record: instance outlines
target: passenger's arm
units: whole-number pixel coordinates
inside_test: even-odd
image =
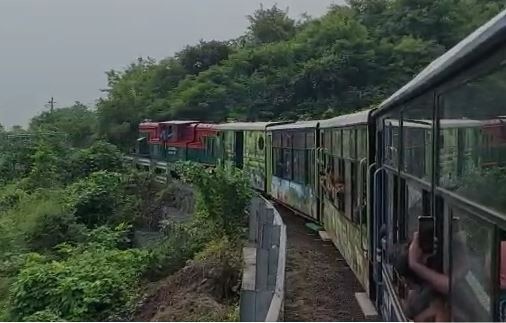
[[[409,265],[412,270],[421,278],[431,285],[432,288],[441,293],[446,295],[449,291],[449,280],[447,276],[436,271],[431,269],[423,264],[419,262],[412,262],[410,261]]]
[[[408,259],[409,266],[414,273],[428,283],[437,291],[444,294],[448,294],[449,290],[449,281],[448,277],[444,274],[438,272],[424,265],[422,261],[423,256],[423,252],[419,246],[418,236],[418,232],[415,232],[411,243],[409,248]]]

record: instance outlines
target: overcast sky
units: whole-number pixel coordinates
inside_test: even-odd
[[[171,55],[188,44],[194,44],[200,39],[226,40],[242,35],[248,24],[246,15],[251,14],[261,3],[269,7],[276,3],[282,8],[290,7],[290,16],[299,17],[304,11],[314,17],[323,15],[330,4],[344,2],[340,0],[147,0],[0,0],[0,123],[9,126],[16,124],[26,125],[33,115],[45,109],[44,104],[54,95],[57,107],[68,106],[77,100],[92,106],[101,93],[99,89],[106,86],[105,70],[123,68],[139,56],[148,56],[158,59]]]

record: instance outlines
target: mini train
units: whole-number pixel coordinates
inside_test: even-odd
[[[187,160],[210,165],[241,168],[248,175],[254,188],[302,215],[321,224],[377,307],[383,319],[389,321],[423,320],[420,315],[432,309],[431,320],[470,321],[504,321],[506,317],[506,10],[480,28],[448,52],[433,62],[411,81],[376,108],[324,120],[289,122],[236,122],[220,124],[208,124],[195,121],[146,122],[139,124],[138,155],[168,162]]]

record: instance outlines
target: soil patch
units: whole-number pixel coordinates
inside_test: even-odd
[[[135,315],[135,321],[229,321],[234,318],[236,304],[238,300],[240,284],[240,271],[215,262],[190,261],[188,265],[176,273],[160,281],[153,283],[146,287],[145,296]]]

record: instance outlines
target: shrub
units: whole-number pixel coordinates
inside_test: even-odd
[[[123,170],[122,155],[117,147],[109,143],[98,141],[90,147],[86,149],[77,150],[76,153],[72,155],[69,164],[69,172],[71,173],[73,178],[78,178],[85,177],[95,172],[102,171],[119,172]]]
[[[27,196],[27,193],[14,184],[9,184],[3,188],[0,192],[0,212],[4,212],[17,205],[21,200]]]
[[[125,308],[130,306],[134,297],[138,280],[145,267],[147,253],[137,249],[121,250],[111,247],[110,241],[117,241],[117,233],[125,231],[120,229],[115,232],[108,232],[113,236],[101,241],[90,242],[85,245],[74,248],[68,245],[64,245],[65,253],[70,256],[64,260],[45,262],[27,262],[16,278],[11,289],[10,311],[14,320],[25,320],[44,315],[56,315],[64,320],[79,320],[83,321],[98,320],[106,320],[111,316],[124,312]]]
[[[112,216],[116,208],[122,200],[122,195],[120,190],[121,186],[121,175],[117,173],[113,173],[105,171],[100,171],[92,174],[88,177],[80,180],[69,187],[69,196],[68,198],[69,204],[78,220],[90,227],[95,227],[106,223]]]
[[[14,254],[21,253],[30,250],[36,250],[49,249],[58,244],[64,241],[78,241],[83,233],[84,227],[77,223],[69,208],[64,203],[62,191],[44,191],[27,196],[16,206],[10,209],[0,217],[0,260],[6,252]]]
[[[41,311],[35,312],[35,313],[24,318],[23,319],[24,321],[29,322],[55,322],[64,321],[59,315],[50,310],[43,310]]]
[[[150,261],[148,269],[146,273],[146,277],[151,280],[155,280],[175,272],[183,267],[187,261],[193,258],[194,254],[202,249],[207,241],[204,226],[201,231],[193,230],[195,225],[191,224],[172,223],[164,228],[165,239],[150,250]],[[199,232],[199,234],[194,233]]]
[[[188,181],[197,189],[197,197],[196,216],[207,220],[208,224],[215,227],[221,234],[225,234],[232,238],[236,237],[243,231],[245,218],[245,211],[251,197],[251,190],[249,186],[249,181],[243,172],[234,168],[229,170],[219,167],[213,170],[206,170],[203,166],[191,163],[180,163],[177,167],[179,173],[183,175],[183,180]]]

